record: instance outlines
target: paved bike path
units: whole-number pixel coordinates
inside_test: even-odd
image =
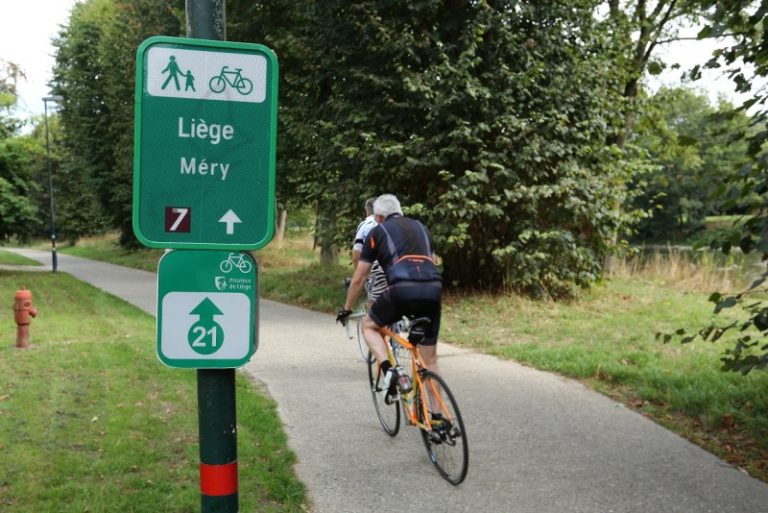
[[[345,340],[343,329],[334,325],[333,316],[260,300],[260,349],[243,371],[264,382],[279,405],[279,412],[298,462],[295,470],[307,487],[313,513],[416,512],[562,513],[567,512],[768,512],[768,487],[638,414],[570,380],[441,343],[441,368],[462,409],[469,437],[470,467],[466,481],[456,488],[443,481],[431,467],[416,429],[404,427],[396,438],[390,438],[380,429],[366,385],[366,373],[354,342]],[[154,316],[156,296],[155,274],[59,254],[59,270],[123,298]],[[51,255],[31,250],[14,250],[47,264]]]

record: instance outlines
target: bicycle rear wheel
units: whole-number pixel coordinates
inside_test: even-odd
[[[381,384],[382,377],[378,364],[372,354],[368,359],[368,371],[370,388],[375,408],[380,422],[385,432],[389,435],[393,437],[398,434],[400,423],[400,411],[399,398],[393,400],[387,397],[386,391],[382,389]]]
[[[430,430],[422,429],[421,434],[430,460],[444,479],[454,485],[458,485],[465,479],[468,469],[468,446],[465,428],[459,409],[453,395],[443,379],[438,375],[429,371],[424,371],[421,375],[422,386],[416,389],[415,405],[420,422],[430,427]],[[422,404],[427,401],[430,418],[424,419],[424,410]],[[426,399],[425,394],[431,397]]]

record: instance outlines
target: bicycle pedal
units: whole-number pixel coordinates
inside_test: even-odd
[[[394,395],[387,393],[385,396],[384,400],[385,404],[390,405],[395,403],[399,401],[401,399],[400,398],[399,394],[394,394]]]
[[[433,431],[429,432],[429,436],[431,443],[436,444],[440,444],[444,441],[443,440],[440,434]]]

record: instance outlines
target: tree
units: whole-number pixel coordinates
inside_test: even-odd
[[[114,14],[113,0],[91,0],[74,6],[67,24],[54,42],[56,49],[56,61],[54,66],[52,86],[53,92],[65,98],[59,113],[62,130],[62,144],[68,156],[68,169],[73,170],[74,176],[97,202],[105,213],[113,212],[110,202],[112,184],[105,178],[115,168],[115,163],[109,130],[112,114],[107,105],[104,78],[104,67],[98,51],[103,45],[104,28]]]
[[[689,0],[631,0],[624,2],[617,0],[600,1],[601,11],[607,9],[607,20],[613,37],[620,41],[623,52],[616,56],[615,62],[623,74],[621,89],[622,100],[623,129],[619,130],[612,141],[621,147],[632,134],[635,117],[643,108],[642,80],[647,73],[657,75],[668,65],[654,56],[654,51],[660,46],[676,40],[680,22],[697,20],[701,13],[696,2]]]
[[[297,130],[309,161],[295,171],[307,196],[338,216],[337,240],[346,240],[365,197],[387,191],[399,195],[411,214],[421,218],[433,229],[448,285],[495,288],[506,284],[535,294],[568,295],[573,285],[585,286],[599,277],[602,259],[629,216],[615,208],[627,193],[618,186],[627,181],[631,170],[624,165],[619,148],[605,144],[618,125],[616,106],[622,78],[609,58],[621,51],[592,14],[593,2],[574,1],[543,5],[539,3],[434,1],[416,3],[400,1],[325,2],[307,11],[308,28],[298,36],[307,56],[302,62],[297,107],[314,118]]]
[[[749,120],[743,113],[727,119],[720,114],[734,110],[731,105],[723,101],[716,108],[711,106],[706,96],[687,88],[661,89],[654,97],[645,102],[647,106],[646,114],[638,120],[633,142],[646,150],[649,156],[657,165],[654,171],[639,178],[642,190],[636,201],[638,208],[652,212],[652,216],[641,221],[638,227],[637,239],[644,241],[675,241],[689,236],[704,227],[705,216],[719,212],[720,202],[714,198],[714,192],[729,176],[746,163],[746,144],[734,144],[728,135],[747,127]]]
[[[711,244],[726,253],[737,247],[745,252],[760,251],[763,261],[768,261],[768,167],[768,149],[765,144],[768,139],[768,111],[764,106],[768,96],[765,86],[752,89],[768,75],[768,42],[764,28],[768,4],[763,2],[736,1],[728,2],[700,1],[702,8],[711,10],[710,22],[700,31],[699,37],[724,37],[728,43],[716,50],[706,66],[713,69],[722,68],[733,81],[737,92],[752,92],[752,97],[734,111],[722,115],[727,118],[754,107],[750,129],[741,129],[732,134],[732,140],[746,142],[749,162],[732,175],[718,190],[719,196],[725,200],[725,207],[735,206],[750,198],[756,198],[749,216],[742,222],[735,224],[730,234]],[[741,310],[741,318],[730,322],[715,322],[693,333],[688,333],[682,328],[675,333],[685,343],[699,337],[711,341],[727,339],[726,335],[735,334],[735,345],[726,350],[723,358],[724,370],[737,371],[745,374],[754,369],[765,369],[768,365],[768,306],[765,301],[767,272],[763,272],[746,290],[736,294],[712,293],[709,298],[715,305],[715,314],[737,307]],[[688,73],[694,79],[700,78],[700,70],[697,66]],[[674,334],[659,334],[666,342],[673,338]]]
[[[102,212],[95,196],[92,192],[94,188],[88,175],[82,172],[72,155],[68,153],[62,142],[62,131],[58,113],[49,113],[48,118],[51,171],[51,178],[54,191],[55,227],[57,240],[75,244],[81,237],[102,233],[108,228],[108,220]],[[34,198],[39,210],[39,218],[43,221],[38,236],[49,236],[50,203],[50,191],[48,185],[48,175],[47,156],[38,160],[37,166],[33,170],[35,183],[45,184]],[[44,152],[46,143],[44,119],[35,119],[34,127],[30,136]]]
[[[16,64],[0,60],[0,241],[6,241],[13,236],[26,241],[39,227],[38,210],[36,204],[29,199],[38,191],[38,184],[33,180],[32,169],[35,161],[41,159],[41,149],[30,137],[17,137],[17,131],[21,125],[20,121],[11,115],[11,110],[16,101],[16,82],[24,74]]]
[[[53,91],[67,98],[60,113],[64,131],[64,144],[72,158],[72,164],[87,180],[111,226],[121,231],[120,242],[123,246],[137,246],[131,224],[132,195],[133,101],[136,47],[150,35],[179,35],[181,28],[182,1],[148,0],[91,0],[75,5],[67,25],[55,42],[57,50],[53,82]]]
[[[304,74],[313,64],[314,48],[318,41],[311,31],[312,1],[271,0],[267,1],[232,0],[227,3],[227,37],[231,40],[262,43],[276,51],[280,65],[280,89],[276,181],[276,207],[281,210],[303,211],[310,206],[319,220],[329,218],[329,223],[319,222],[316,226],[316,239],[325,258],[333,261],[337,256],[334,244],[334,211],[326,209],[321,183],[323,170],[313,166],[317,153],[316,146],[319,142],[314,127],[314,113],[305,109],[311,105],[306,96],[312,91],[313,86]]]
[[[16,87],[19,80],[25,77],[23,70],[15,63],[0,59],[0,138],[6,138],[16,133],[21,126],[21,122],[16,118],[11,115],[12,108],[16,103]]]
[[[30,198],[37,194],[40,186],[32,178],[32,168],[44,161],[44,150],[31,137],[7,137],[0,139],[0,240],[5,241],[12,237],[16,237],[23,241],[40,230],[41,222],[37,206]]]

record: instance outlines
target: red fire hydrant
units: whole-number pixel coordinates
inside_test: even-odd
[[[14,313],[15,321],[17,325],[17,348],[29,348],[29,326],[31,322],[31,318],[36,317],[38,310],[32,306],[32,292],[22,286],[21,290],[17,290],[15,294]]]

